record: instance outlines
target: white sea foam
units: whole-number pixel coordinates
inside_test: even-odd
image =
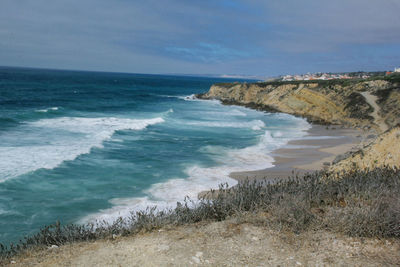
[[[37,112],[41,113],[45,113],[51,110],[54,111],[58,110],[60,108],[56,107],[49,107],[51,108],[44,109],[34,110]]]
[[[233,110],[231,110],[230,113],[231,115],[236,116],[247,116],[247,114],[239,110],[235,109]]]
[[[20,213],[14,210],[8,210],[0,208],[0,215],[20,215]]]
[[[165,182],[152,185],[150,189],[145,192],[147,196],[135,198],[119,198],[110,200],[110,202],[113,206],[112,208],[99,211],[98,213],[92,214],[83,218],[79,223],[84,223],[97,221],[105,221],[110,223],[121,217],[128,217],[132,212],[144,210],[148,207],[157,207],[158,210],[164,210],[168,208],[174,208],[177,202],[182,202],[185,196],[189,196],[192,200],[196,200],[198,193],[208,190],[211,188],[218,188],[219,184],[224,183],[228,183],[230,187],[238,183],[227,175],[233,170],[228,167],[221,167],[205,168],[198,166],[193,166],[186,169],[185,171],[189,177],[182,179],[178,178],[169,180]]]
[[[12,145],[0,144],[0,182],[41,168],[50,169],[54,168],[64,161],[73,160],[79,155],[89,153],[92,148],[97,147],[101,148],[103,142],[111,137],[115,131],[122,130],[141,130],[145,128],[149,125],[160,123],[164,121],[162,118],[144,119],[139,120],[109,117],[101,118],[91,118],[63,117],[55,119],[45,119],[34,122],[28,123],[23,130],[24,135],[20,135],[16,137],[4,137],[5,140],[13,138],[18,140],[19,145]],[[51,133],[53,131],[63,132],[63,136],[55,138],[48,136],[44,136],[32,135],[37,132]],[[24,139],[29,141],[24,143]],[[32,144],[27,146],[26,143]]]
[[[308,124],[299,120],[296,129],[292,129],[286,132],[278,131],[266,131],[263,135],[259,137],[259,141],[256,145],[240,149],[229,149],[219,146],[205,146],[199,152],[208,154],[213,157],[218,166],[212,167],[203,167],[198,165],[187,167],[185,171],[187,178],[177,178],[153,185],[149,189],[145,191],[146,197],[130,198],[118,198],[110,200],[113,207],[85,217],[80,220],[80,223],[84,223],[97,221],[105,221],[110,223],[121,217],[128,217],[133,212],[143,210],[149,207],[157,207],[158,210],[162,210],[175,207],[177,202],[182,202],[187,195],[192,200],[197,200],[197,197],[200,192],[212,189],[217,189],[220,184],[227,183],[230,187],[238,183],[228,175],[232,172],[264,169],[273,167],[274,159],[268,155],[271,151],[285,145],[289,140],[303,136],[306,133],[303,131],[309,128]]]
[[[190,101],[197,100],[197,97],[196,99],[195,94],[191,94],[193,95],[183,96],[178,96],[176,97],[183,100]]]
[[[193,95],[181,96],[167,96],[170,97],[175,97],[182,100],[189,101],[207,102],[209,104],[220,104],[221,102],[219,100],[215,99],[200,99],[195,96],[195,94],[191,94]]]
[[[341,139],[345,137],[346,136],[306,136],[301,138],[303,140],[320,140],[337,139]]]
[[[168,98],[176,98],[188,101],[197,100],[197,97],[196,99],[195,94],[190,94],[192,95],[181,96],[183,95],[159,95],[157,96]]]
[[[266,126],[264,122],[260,120],[253,120],[248,122],[244,121],[238,122],[240,121],[234,122],[236,121],[189,121],[185,123],[188,125],[197,126],[208,127],[229,128],[250,128],[254,130],[260,130]]]
[[[222,116],[233,117],[231,116],[244,117],[248,115],[244,112],[240,110],[236,109],[231,109],[233,110],[223,111],[204,111],[202,114],[202,115],[207,116],[218,116],[218,117]]]

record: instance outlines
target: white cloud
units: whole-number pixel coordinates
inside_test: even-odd
[[[268,65],[267,70],[277,71],[301,64],[307,56],[324,54],[326,57],[315,58],[315,66],[329,66],[329,59],[344,58],[346,46],[357,46],[361,47],[374,45],[384,50],[387,44],[400,45],[400,2],[396,0],[365,1],[357,0],[338,0],[334,1],[318,0],[290,1],[286,0],[274,1],[241,0],[219,1],[211,0],[195,1],[179,0],[159,1],[153,0],[141,1],[113,0],[72,0],[68,1],[54,0],[2,0],[0,11],[0,65],[16,65],[155,73],[166,72],[225,72],[236,72],[249,73],[260,72],[261,67]],[[356,65],[361,55],[350,63],[344,60],[345,64]],[[209,47],[199,44],[211,44]]]

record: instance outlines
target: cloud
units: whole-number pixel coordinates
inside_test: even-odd
[[[353,44],[367,45],[372,44],[400,43],[400,34],[400,17],[398,14],[400,10],[400,2],[395,0],[368,1],[362,0],[355,0],[317,1],[313,0],[297,1],[288,1],[283,0],[278,2],[270,1],[264,6],[268,11],[269,17],[271,22],[281,26],[284,30],[278,34],[280,38],[276,41],[276,45],[288,51],[311,51],[316,49],[323,51],[332,50],[342,45]]]
[[[221,61],[239,58],[245,58],[250,56],[250,52],[243,50],[244,51],[229,48],[216,44],[204,43],[200,43],[191,48],[181,47],[167,47],[165,50],[175,55],[184,59],[209,63],[219,62]]]
[[[312,0],[297,1],[213,0],[194,1],[180,0],[159,1],[153,0],[141,1],[129,0],[72,0],[68,1],[54,0],[3,0],[0,12],[0,65],[10,65],[156,73],[176,72],[187,73],[220,73],[277,74],[301,70],[308,71],[319,68],[330,70],[339,67],[340,61],[347,68],[368,68],[372,61],[364,58],[372,53],[379,54],[379,58],[372,60],[380,66],[390,67],[394,64],[390,57],[398,58],[400,51],[391,48],[400,45],[400,3],[396,0],[367,1],[351,0],[322,1]]]

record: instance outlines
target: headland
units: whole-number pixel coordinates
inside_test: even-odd
[[[297,81],[279,81],[248,83],[226,83],[213,85],[208,92],[196,96],[202,99],[216,99],[227,105],[239,105],[268,112],[282,112],[305,118],[313,125],[304,139],[291,141],[284,147],[273,152],[274,161],[274,167],[263,170],[259,170],[231,173],[231,177],[240,181],[247,180],[280,180],[320,170],[327,170],[339,172],[344,170],[349,171],[356,160],[354,155],[359,154],[374,143],[381,143],[382,137],[377,137],[388,131],[395,133],[400,121],[400,75],[391,75],[359,80]],[[386,155],[383,149],[382,153],[370,152],[370,157],[374,159],[374,164],[364,163],[370,170],[374,165],[387,166],[389,162],[379,164]],[[395,167],[400,167],[400,161],[392,160],[388,166]],[[386,141],[388,147],[397,147],[396,140]],[[399,152],[395,151],[388,152],[392,158],[398,159]]]

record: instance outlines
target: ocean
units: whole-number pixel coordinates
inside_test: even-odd
[[[226,106],[217,101],[196,100],[192,95],[207,91],[213,83],[234,81],[229,79],[134,74],[0,68],[0,243],[9,244],[36,232],[43,226],[59,221],[63,224],[93,222],[100,219],[111,222],[121,216],[128,216],[131,211],[142,210],[149,206],[155,206],[159,209],[172,207],[187,196],[195,200],[199,192],[218,187],[222,182],[234,186],[237,182],[228,176],[230,172],[271,168],[274,162],[269,152],[285,145],[288,141],[303,137],[310,126],[305,120],[285,114],[261,112],[238,106]]]

